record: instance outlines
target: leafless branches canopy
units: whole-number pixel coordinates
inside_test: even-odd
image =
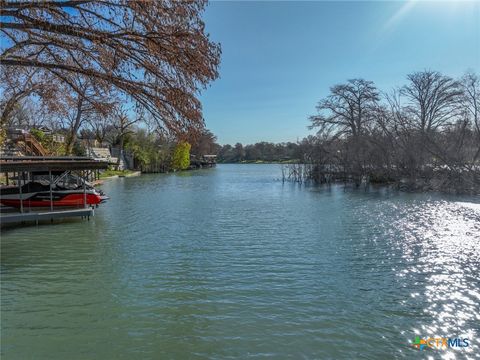
[[[331,128],[335,128],[341,134],[347,133],[356,136],[361,134],[372,120],[379,98],[379,94],[373,83],[373,82],[362,79],[353,79],[344,84],[339,84],[331,87],[329,96],[319,102],[317,106],[318,115],[312,116],[310,119],[312,123],[312,127],[317,127],[327,125]]]
[[[204,25],[200,16],[207,1],[131,1],[127,0],[43,1],[13,1],[1,0],[0,5],[2,9],[0,27],[2,34],[1,64],[14,70],[18,74],[36,70],[35,76],[43,76],[42,83],[48,78],[65,84],[78,94],[82,94],[83,90],[78,84],[88,82],[98,89],[105,91],[111,89],[127,95],[152,114],[158,125],[171,132],[180,132],[189,127],[202,128],[203,122],[198,93],[211,81],[217,78],[220,53],[219,45],[211,42],[204,30]],[[24,82],[25,91],[33,91],[34,87],[28,87]]]

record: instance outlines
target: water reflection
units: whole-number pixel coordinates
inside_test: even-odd
[[[415,204],[411,210],[403,212],[401,219],[395,222],[395,227],[404,235],[400,237],[405,262],[411,265],[399,271],[399,276],[409,279],[417,286],[411,293],[411,299],[404,302],[406,306],[417,303],[421,308],[424,320],[414,330],[417,335],[428,337],[450,337],[469,338],[472,346],[461,350],[471,355],[478,352],[478,343],[480,316],[480,282],[479,278],[480,258],[480,205],[471,203],[436,201]],[[442,358],[455,358],[459,351],[452,350],[441,353]]]

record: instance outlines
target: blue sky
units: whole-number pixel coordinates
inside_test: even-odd
[[[217,136],[220,144],[241,142],[245,144],[260,141],[294,141],[314,132],[308,130],[308,116],[314,114],[317,101],[327,95],[330,86],[352,78],[360,77],[374,81],[383,92],[405,83],[405,76],[410,72],[426,69],[438,70],[452,77],[461,76],[468,68],[480,73],[480,2],[457,1],[451,2],[417,1],[335,2],[320,1],[316,2],[272,1],[256,2],[212,1],[208,6],[204,15],[207,30],[212,40],[222,44],[222,60],[219,79],[201,94],[206,124]]]

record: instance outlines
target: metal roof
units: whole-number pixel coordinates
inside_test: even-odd
[[[25,171],[29,172],[38,171],[55,171],[78,170],[108,169],[109,163],[105,161],[100,161],[85,157],[51,157],[23,156],[21,157],[0,157],[0,172],[10,172]]]

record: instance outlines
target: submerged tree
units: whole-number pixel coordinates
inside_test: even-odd
[[[365,137],[368,133],[378,111],[379,94],[373,82],[362,79],[353,79],[344,84],[334,85],[330,90],[330,95],[320,101],[317,106],[317,110],[318,114],[310,117],[312,124],[310,128],[315,128],[319,129],[319,133],[332,135],[334,139],[339,138],[344,139],[343,143],[343,147],[337,149],[336,153],[331,154],[333,157],[342,158],[342,167],[350,167],[350,171],[354,176],[358,184],[364,175],[370,144]]]
[[[344,84],[336,85],[330,88],[330,95],[320,101],[316,107],[318,114],[310,117],[312,123],[312,127],[317,127],[325,129],[333,129],[337,135],[346,134],[357,136],[366,131],[368,124],[372,121],[374,112],[379,98],[379,94],[373,82],[362,79],[353,79]]]
[[[463,101],[465,112],[465,116],[467,120],[473,127],[475,136],[474,137],[477,148],[474,155],[472,163],[475,163],[480,157],[480,77],[472,71],[468,71],[462,78],[461,84],[463,91]]]
[[[480,173],[479,169],[480,147],[479,105],[480,83],[476,74],[470,72],[458,81],[435,71],[425,70],[408,75],[406,85],[381,98],[375,89],[360,97],[352,91],[356,88],[349,83],[332,87],[330,95],[319,102],[317,115],[310,117],[312,128],[318,129],[315,155],[306,157],[306,163],[314,164],[311,177],[323,179],[333,169],[336,176],[345,181],[353,181],[358,185],[359,181],[394,182],[407,189],[437,189],[451,191],[480,192]],[[363,99],[363,107],[358,100]]]
[[[158,126],[172,132],[182,132],[188,127],[202,128],[203,124],[201,105],[197,97],[199,91],[218,76],[220,45],[211,42],[204,30],[204,24],[200,16],[207,1],[138,1],[116,0],[48,1],[12,1],[0,0],[2,41],[0,63],[18,71],[23,68],[36,69],[42,73],[55,77],[72,88],[77,93],[82,93],[71,77],[81,76],[100,86],[107,88],[111,86],[130,97],[152,114]]]
[[[459,82],[436,71],[422,71],[407,75],[409,83],[401,89],[401,94],[407,98],[408,102],[407,110],[413,126],[425,133],[433,131],[447,124],[458,115],[459,105],[462,93]]]

